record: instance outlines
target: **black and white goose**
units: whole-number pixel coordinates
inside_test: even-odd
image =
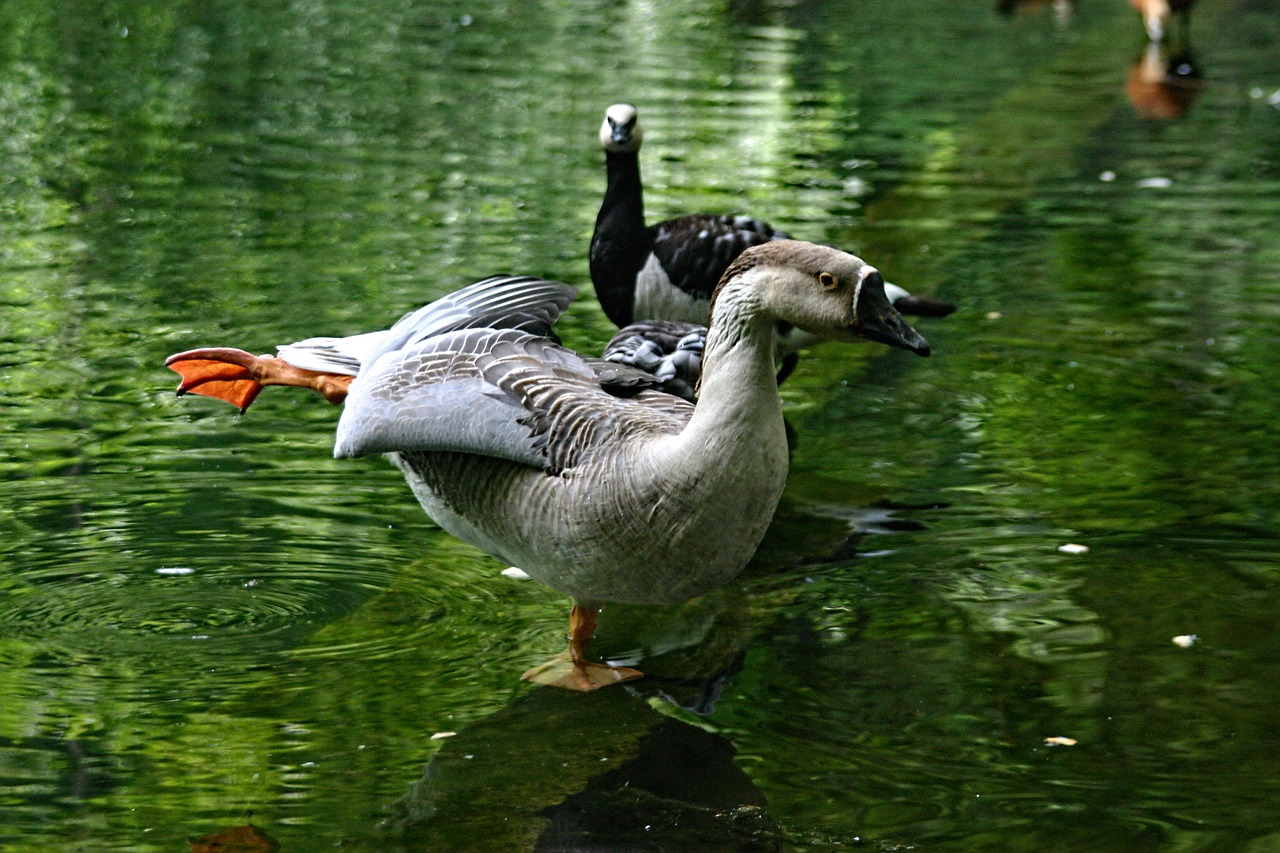
[[[524,570],[535,580],[574,598],[568,671],[537,668],[527,676],[587,690],[637,675],[583,659],[600,602],[673,603],[706,593],[734,577],[751,558],[772,518],[787,477],[788,451],[773,365],[773,328],[782,319],[825,339],[849,342],[868,339],[928,355],[928,343],[889,305],[879,272],[851,254],[810,244],[784,240],[753,248],[734,261],[714,296],[696,405],[652,389],[651,376],[562,348],[551,336],[551,326],[573,297],[567,285],[520,277],[488,278],[414,313],[388,330],[343,338],[314,338],[281,348],[277,358],[224,347],[175,354],[165,363],[183,376],[178,391],[217,397],[245,409],[265,384],[310,387],[344,409],[336,429],[335,456],[386,454],[400,468],[424,509],[444,530]]]
[[[644,215],[643,191],[638,154],[644,138],[636,107],[620,102],[607,108],[599,137],[606,156],[607,186],[590,245],[590,272],[599,302],[608,317],[621,328],[639,321],[678,321],[706,325],[711,296],[724,271],[746,248],[791,237],[758,218],[742,215],[689,214],[646,226]],[[941,300],[915,296],[900,287],[886,282],[883,289],[898,312],[920,316],[946,316],[956,306]],[[794,367],[795,351],[816,341],[787,323],[779,324],[778,350],[783,362],[780,380]]]

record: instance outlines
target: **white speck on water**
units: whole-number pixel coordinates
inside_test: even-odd
[[[842,189],[847,196],[856,197],[860,197],[866,195],[870,190],[870,186],[868,182],[858,177],[850,177],[845,179]]]
[[[1099,174],[1099,180],[1103,182],[1111,182],[1115,181],[1117,176],[1115,172],[1110,170],[1106,170]]]
[[[1176,645],[1182,648],[1189,648],[1195,644],[1199,639],[1197,635],[1193,634],[1187,634],[1185,635],[1179,635],[1172,638],[1172,642]]]
[[[1160,189],[1172,187],[1173,182],[1170,178],[1164,177],[1152,177],[1140,180],[1137,184],[1138,188]]]
[[[157,574],[164,575],[186,575],[193,574],[195,570],[193,568],[185,567],[162,567],[155,570]]]
[[[456,736],[457,732],[453,731],[440,731],[431,735],[430,740],[440,740]]]
[[[501,571],[502,576],[518,580],[528,580],[530,577],[527,572],[517,567],[512,566]]]
[[[1067,544],[1060,545],[1057,550],[1063,553],[1072,554],[1081,554],[1089,552],[1089,547],[1085,545],[1073,543],[1065,543]]]

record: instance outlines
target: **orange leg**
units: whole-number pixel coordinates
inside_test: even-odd
[[[190,393],[221,399],[234,405],[243,413],[266,385],[279,385],[312,388],[332,404],[339,405],[344,401],[353,377],[297,368],[271,355],[255,356],[245,351],[232,348],[204,348],[176,354],[166,359],[166,366],[178,373],[182,378],[177,390],[178,395]]]
[[[610,685],[642,677],[643,673],[634,669],[584,660],[586,643],[594,636],[597,623],[597,609],[575,602],[570,615],[570,629],[567,655],[562,655],[523,673],[523,679],[547,685],[586,692]]]

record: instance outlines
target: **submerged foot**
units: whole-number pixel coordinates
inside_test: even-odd
[[[574,659],[568,651],[538,666],[531,668],[522,675],[523,680],[555,687],[586,692],[643,677],[643,673],[631,668]]]

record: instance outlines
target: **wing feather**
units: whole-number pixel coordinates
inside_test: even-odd
[[[692,412],[692,405],[669,395],[647,390],[643,380],[634,379],[638,391],[625,400],[607,391],[600,378],[631,369],[580,356],[548,339],[514,330],[469,329],[438,336],[382,357],[354,381],[338,426],[335,455],[348,456],[380,452],[453,451],[496,457],[558,473],[575,466],[597,448],[649,434],[679,432]]]
[[[280,358],[299,368],[346,375],[358,375],[362,365],[373,363],[381,355],[448,332],[466,328],[515,329],[542,336],[553,336],[552,326],[574,298],[576,292],[570,285],[529,276],[498,275],[476,282],[405,315],[389,329],[346,337],[314,337],[278,348]]]
[[[786,239],[787,235],[760,220],[744,216],[694,214],[663,221],[653,226],[655,237],[653,251],[674,286],[699,298],[709,299],[720,278],[731,262],[749,247],[779,239]]]

